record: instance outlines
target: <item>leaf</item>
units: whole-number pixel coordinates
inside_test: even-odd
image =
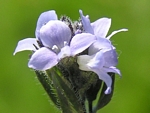
[[[45,71],[41,71],[35,70],[35,72],[37,76],[38,79],[44,88],[48,95],[52,101],[56,106],[56,107],[60,109],[60,103],[58,99],[58,93],[57,95],[56,90],[53,84],[53,82],[49,76],[47,75]]]
[[[102,84],[102,82],[95,73],[91,73],[90,76],[90,78],[87,82],[89,85],[90,83],[90,87],[86,90],[86,96],[87,100],[92,102],[93,101],[96,99],[98,91],[99,91]]]
[[[92,113],[93,109],[93,102],[96,98],[97,97],[97,93],[99,92],[101,85],[102,87],[102,82],[97,76],[95,73],[91,73],[93,74],[91,79],[92,81],[92,83],[90,87],[86,92],[86,97],[88,101],[88,109],[89,113]],[[96,76],[95,81],[93,77],[94,77],[95,74]]]
[[[60,100],[60,105],[63,112],[64,113],[84,113],[84,109],[80,103],[80,102],[76,96],[74,91],[68,86],[70,86],[68,81],[64,78],[62,74],[58,68],[54,67],[56,68],[53,68],[49,70],[47,70],[48,75],[52,78],[54,85],[55,88],[57,92],[59,100]]]

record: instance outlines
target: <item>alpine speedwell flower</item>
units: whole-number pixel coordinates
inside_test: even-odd
[[[127,31],[127,29],[122,29],[112,32],[107,38],[106,36],[110,27],[111,23],[111,19],[105,18],[98,19],[98,20],[92,23],[91,24],[88,16],[84,16],[81,10],[79,12],[81,17],[81,21],[83,25],[84,32],[89,33],[96,37],[96,41],[89,47],[88,51],[88,55],[84,55],[78,56],[78,60],[79,67],[81,70],[88,71],[92,71],[96,73],[99,77],[99,79],[103,80],[106,83],[107,87],[105,94],[109,94],[111,91],[111,86],[112,82],[111,78],[108,74],[108,72],[112,72],[121,75],[119,70],[115,67],[117,64],[118,63],[117,54],[115,50],[115,48],[111,43],[109,39],[115,34],[122,31]]]
[[[54,11],[48,11],[50,12],[46,12],[40,16],[38,20],[36,29],[35,34],[36,34],[36,38],[30,38],[24,39],[20,41],[19,42],[14,53],[14,54],[20,51],[26,50],[30,50],[34,51],[34,52],[29,61],[28,66],[31,68],[38,70],[46,70],[51,68],[57,64],[62,58],[69,56],[74,56],[79,53],[83,51],[89,47],[95,40],[95,37],[90,34],[91,33],[86,33],[78,34],[73,37],[71,35],[71,31],[69,27],[64,23],[61,21],[57,20],[57,16]],[[89,40],[86,39],[90,36]]]

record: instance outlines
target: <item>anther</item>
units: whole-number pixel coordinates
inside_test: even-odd
[[[55,50],[53,51],[58,50],[58,47],[55,45],[53,45],[52,50]]]
[[[64,46],[67,46],[68,44],[68,42],[66,41],[64,41]]]

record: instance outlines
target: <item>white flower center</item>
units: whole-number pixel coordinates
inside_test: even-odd
[[[61,50],[57,47],[59,46],[53,45],[52,50],[57,53]]]
[[[61,49],[58,55],[58,58],[61,59],[68,56],[71,56],[71,51],[69,45],[68,47],[68,42],[66,41],[64,41],[64,47],[62,48]]]
[[[66,41],[64,41],[64,47],[67,46],[68,46],[68,42]]]

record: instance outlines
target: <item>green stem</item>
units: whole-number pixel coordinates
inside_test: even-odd
[[[89,113],[92,113],[92,101],[88,101],[88,106],[89,104],[88,108],[89,106]]]

